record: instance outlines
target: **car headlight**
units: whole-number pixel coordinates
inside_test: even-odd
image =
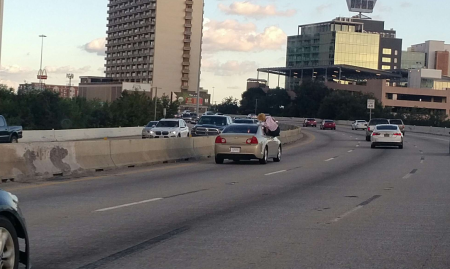
[[[154,134],[154,131],[150,130],[149,132],[150,134]]]
[[[178,133],[175,131],[170,132],[174,135],[176,135]]]
[[[13,194],[8,192],[8,193],[13,201],[16,205],[19,203],[19,200],[17,196]]]

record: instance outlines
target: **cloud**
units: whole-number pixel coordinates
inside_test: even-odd
[[[230,86],[226,88],[228,89],[237,90],[242,88],[243,87],[235,86]]]
[[[202,72],[211,72],[218,76],[229,76],[247,74],[247,73],[256,72],[258,67],[256,62],[252,61],[246,61],[240,62],[235,60],[231,60],[224,63],[220,63],[219,61],[213,60],[202,60]]]
[[[318,12],[319,14],[328,9],[331,7],[332,7],[333,4],[329,3],[327,4],[323,4],[315,8],[317,14]]]
[[[95,53],[100,56],[105,56],[106,54],[106,38],[98,38],[80,47],[87,52],[91,53]]]
[[[400,5],[400,7],[404,8],[408,8],[412,6],[413,5],[409,2],[402,2]]]
[[[260,18],[272,16],[290,17],[296,14],[298,12],[294,9],[290,9],[285,11],[278,11],[276,5],[268,5],[266,6],[254,4],[247,1],[243,2],[235,2],[228,6],[221,4],[218,5],[219,9],[225,13],[229,15],[237,15],[256,18]]]
[[[85,66],[80,68],[76,68],[69,66],[57,67],[49,66],[44,69],[46,69],[48,74],[53,73],[63,74],[72,73],[85,73],[90,71],[91,69],[91,67],[89,66]]]
[[[203,42],[205,52],[228,51],[240,51],[244,52],[270,50],[277,50],[282,48],[286,43],[287,34],[283,30],[275,26],[266,27],[263,32],[258,32],[255,24],[251,23],[241,23],[235,20],[218,21],[206,19],[204,26],[204,35]]]

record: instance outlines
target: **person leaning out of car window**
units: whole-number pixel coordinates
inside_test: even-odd
[[[266,116],[266,115],[262,113],[258,115],[258,119],[261,123],[262,122],[266,135],[269,136],[275,137],[280,136],[280,128],[274,119],[270,116]]]

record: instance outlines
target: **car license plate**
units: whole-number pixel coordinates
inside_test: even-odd
[[[385,134],[384,137],[390,137],[390,135],[389,134]]]
[[[241,149],[242,148],[232,148],[230,149],[231,153],[240,153]]]

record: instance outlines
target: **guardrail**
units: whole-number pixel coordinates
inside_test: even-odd
[[[95,172],[127,167],[131,167],[189,159],[207,158],[214,155],[215,136],[213,137],[204,137],[146,140],[136,139],[60,142],[5,144],[0,144],[0,179],[4,182],[9,181],[18,181],[42,179],[60,176],[95,173]],[[299,127],[295,129],[281,132],[280,140],[285,144],[300,140],[303,136]]]

